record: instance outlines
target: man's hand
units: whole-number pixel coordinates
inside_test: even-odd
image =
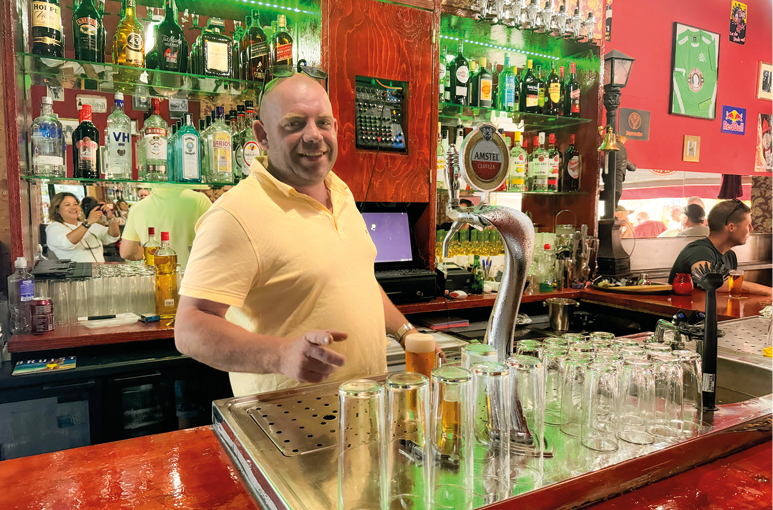
[[[316,383],[324,381],[336,368],[345,365],[345,356],[323,347],[339,341],[344,341],[349,337],[346,333],[330,330],[310,330],[303,333],[300,338],[288,342],[281,347],[279,372],[294,380],[306,383]]]

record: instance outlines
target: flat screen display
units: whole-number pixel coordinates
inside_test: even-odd
[[[413,260],[408,214],[404,212],[367,212],[362,214],[371,237],[377,249],[376,263],[395,262],[408,262]]]

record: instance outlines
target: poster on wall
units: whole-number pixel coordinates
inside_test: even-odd
[[[716,115],[719,51],[720,41],[719,34],[677,22],[674,23],[673,38],[671,93],[669,113],[673,114],[706,119],[714,119]]]
[[[758,78],[757,83],[757,99],[764,99],[769,101],[773,99],[773,64],[763,62],[759,62]]]
[[[731,14],[729,36],[729,41],[735,43],[745,45],[747,12],[747,5],[743,3],[733,0],[731,6]]]
[[[757,130],[757,144],[755,158],[755,172],[773,172],[773,139],[771,136],[771,114],[759,114]]]

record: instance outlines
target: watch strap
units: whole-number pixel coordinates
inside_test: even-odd
[[[80,224],[83,226],[88,230],[90,228],[91,224],[86,221],[84,221]]]
[[[406,333],[412,329],[416,328],[410,322],[406,322],[398,328],[398,329],[395,333],[395,337],[398,343],[402,345],[402,340]]]

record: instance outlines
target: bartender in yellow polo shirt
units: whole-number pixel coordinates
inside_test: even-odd
[[[301,73],[273,81],[267,86],[261,106],[261,119],[253,125],[257,140],[268,153],[266,168],[255,159],[249,177],[223,195],[199,221],[190,259],[181,287],[181,296],[174,328],[177,349],[208,365],[230,372],[233,391],[237,396],[293,387],[301,384],[344,380],[386,373],[386,330],[399,340],[415,330],[384,293],[374,277],[375,248],[349,188],[331,170],[337,157],[337,121],[323,86]]]

